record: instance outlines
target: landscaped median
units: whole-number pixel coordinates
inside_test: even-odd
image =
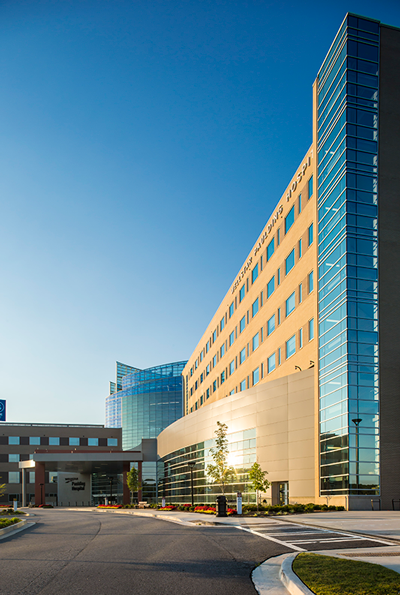
[[[302,553],[297,555],[293,562],[292,569],[301,581],[316,595],[398,595],[400,588],[400,574],[388,568],[375,564],[310,553]]]
[[[21,519],[17,518],[18,517],[15,517],[11,518],[4,518],[0,519],[0,530],[21,522]]]

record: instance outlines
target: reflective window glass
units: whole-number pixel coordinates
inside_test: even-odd
[[[259,381],[259,367],[257,367],[252,373],[252,382],[253,386],[257,384]]]
[[[118,446],[118,439],[116,438],[108,438],[107,441],[107,445],[110,446]]]
[[[308,245],[310,246],[313,242],[313,224],[311,224],[308,229]]]
[[[231,318],[234,312],[234,302],[232,302],[229,308],[229,318]]]
[[[234,360],[232,360],[229,365],[229,373],[230,375],[234,372],[235,368],[235,364]]]
[[[98,446],[98,438],[88,438],[88,446]]]
[[[309,322],[309,340],[315,339],[314,338],[314,319],[311,319]]]
[[[285,218],[285,234],[287,233],[294,223],[294,207],[293,205],[288,214]]]
[[[246,357],[246,348],[243,348],[240,352],[240,364],[241,364],[245,361]]]
[[[268,358],[267,363],[267,367],[268,373],[269,373],[276,369],[275,368],[276,364],[275,363],[275,353],[274,353],[269,357]]]
[[[285,274],[287,275],[291,270],[294,266],[295,262],[295,256],[294,249],[293,249],[288,256],[285,261]]]
[[[268,245],[267,248],[267,262],[271,258],[274,252],[274,237]]]
[[[240,321],[239,325],[240,333],[245,329],[245,316],[243,316],[243,317]]]
[[[40,437],[29,437],[29,444],[32,445],[40,445]]]
[[[259,309],[259,298],[258,298],[253,302],[252,307],[252,317],[253,317],[258,313]]]
[[[221,374],[221,384],[225,382],[225,372],[224,370]]]
[[[295,352],[296,350],[295,335],[293,335],[286,343],[286,359],[290,358]]]
[[[234,332],[233,330],[231,334],[230,332],[229,339],[229,346],[231,346],[234,342]]]
[[[55,446],[56,445],[60,445],[60,438],[58,437],[49,437],[49,445]]]
[[[314,288],[313,277],[313,272],[312,270],[308,276],[309,293],[311,293],[312,292]]]
[[[244,381],[241,381],[240,386],[240,391],[242,391],[246,390],[246,380],[242,380]]]
[[[243,285],[240,290],[239,293],[239,302],[241,302],[245,296],[245,285]]]
[[[70,437],[69,440],[69,445],[72,446],[79,446],[80,442],[79,438],[75,437]]]
[[[20,443],[20,438],[16,436],[9,436],[9,440],[8,441],[9,445],[19,445]]]
[[[310,199],[312,197],[313,193],[313,176],[311,176],[308,182],[308,198]]]
[[[8,475],[8,483],[11,484],[19,484],[20,482],[20,472],[9,472]]]
[[[224,327],[225,323],[225,317],[223,317],[220,322],[220,331],[222,331]]]
[[[252,272],[252,283],[254,283],[258,276],[258,262],[253,269]]]
[[[267,334],[270,335],[275,329],[275,314],[268,320],[267,325]]]
[[[252,342],[252,350],[254,351],[258,348],[259,344],[259,333],[258,333],[253,337]]]
[[[271,296],[275,289],[275,276],[273,276],[267,285],[267,298],[269,298]]]
[[[18,454],[9,454],[9,455],[8,459],[10,463],[19,462],[20,460],[20,455]]]
[[[225,343],[223,343],[220,349],[220,357],[224,357],[223,356],[225,352]]]
[[[292,312],[294,311],[295,307],[295,292],[293,292],[286,301],[286,317]]]

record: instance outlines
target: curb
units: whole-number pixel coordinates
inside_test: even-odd
[[[14,534],[24,530],[31,527],[36,523],[32,522],[28,522],[27,520],[23,520],[18,523],[2,529],[0,529],[0,540],[10,536],[10,534]]]
[[[196,526],[194,523],[182,520],[178,518],[164,515],[159,515],[155,513],[149,513],[133,511],[129,510],[107,509],[98,509],[97,512],[104,512],[122,514],[128,514],[136,516],[157,518],[159,520],[163,520],[179,524],[185,526],[193,527]]]
[[[299,553],[293,553],[295,554],[290,554],[283,560],[280,571],[279,575],[282,582],[291,595],[313,595],[312,591],[302,582],[292,569],[292,563]]]

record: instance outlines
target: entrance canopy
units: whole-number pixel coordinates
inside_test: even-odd
[[[22,469],[33,471],[36,467],[36,463],[43,464],[45,472],[61,472],[91,474],[96,473],[118,474],[123,473],[124,463],[143,462],[143,453],[140,451],[85,452],[79,451],[48,451],[44,452],[38,451],[32,455],[32,459],[28,461],[21,461],[18,466]]]

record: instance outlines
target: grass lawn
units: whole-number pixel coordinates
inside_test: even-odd
[[[0,520],[0,529],[2,529],[9,526],[20,522],[21,520],[21,519],[14,517],[15,518],[1,519]]]
[[[378,565],[359,561],[347,560],[310,553],[301,553],[294,559],[293,569],[298,576],[315,595],[398,595],[400,591],[400,574],[394,571]]]

